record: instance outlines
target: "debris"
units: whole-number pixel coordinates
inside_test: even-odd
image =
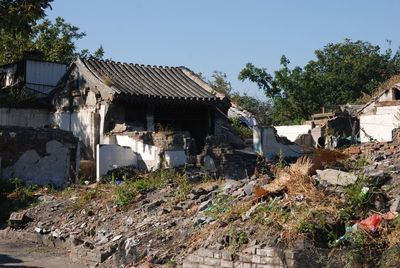
[[[377,231],[377,230],[379,227],[383,218],[381,215],[377,214],[374,214],[359,222],[358,225],[361,229],[373,232]]]
[[[318,174],[317,178],[320,180],[325,181],[330,184],[332,185],[336,185],[345,186],[355,183],[357,179],[357,176],[353,174],[346,172],[338,170],[332,169],[327,169],[323,170],[317,170],[317,174]]]
[[[24,224],[26,219],[25,214],[25,212],[12,212],[9,218],[9,225],[14,228],[18,228],[23,227]]]

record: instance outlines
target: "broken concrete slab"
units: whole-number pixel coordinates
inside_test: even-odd
[[[325,181],[330,184],[335,185],[346,186],[355,183],[357,179],[357,176],[351,173],[333,169],[327,169],[323,170],[318,170],[316,171],[318,176],[315,177],[320,180]]]

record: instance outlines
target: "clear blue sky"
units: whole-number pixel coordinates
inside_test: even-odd
[[[392,0],[237,0],[107,0],[54,0],[53,10],[47,12],[51,19],[60,16],[78,27],[88,35],[78,43],[78,48],[87,48],[93,51],[101,44],[105,50],[105,57],[118,61],[156,65],[185,66],[208,77],[212,74],[213,70],[219,70],[226,73],[235,90],[259,97],[264,96],[253,84],[238,82],[237,75],[247,62],[251,62],[260,67],[265,67],[271,73],[278,68],[281,55],[285,54],[290,60],[292,66],[298,65],[302,66],[315,57],[313,51],[331,42],[339,42],[346,38],[355,40],[359,39],[380,45],[384,51],[388,46],[386,40],[391,40],[393,49],[400,47],[400,0]]]

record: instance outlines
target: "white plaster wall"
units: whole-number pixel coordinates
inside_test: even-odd
[[[94,109],[86,109],[84,110],[80,110],[71,114],[70,112],[57,112],[51,115],[51,121],[60,127],[60,129],[70,131],[83,142],[83,144],[89,147],[94,149],[95,144],[95,131],[93,119],[95,111]]]
[[[152,145],[145,144],[130,137],[125,135],[116,135],[116,142],[118,145],[130,147],[132,150],[138,154],[138,160],[140,160],[144,162],[148,170],[155,169],[157,169],[161,160],[159,156],[160,152],[160,148],[157,147]]]
[[[376,112],[377,115],[390,114],[400,114],[400,106],[384,106],[382,107],[377,107]]]
[[[168,167],[175,167],[182,166],[186,164],[187,158],[186,154],[184,150],[179,150],[173,151],[169,150],[164,152],[165,162],[165,163],[167,166]]]
[[[303,134],[307,134],[310,129],[311,131],[311,125],[292,125],[288,126],[276,126],[277,133],[279,136],[288,138],[290,141],[294,142],[297,138],[298,136]]]
[[[298,157],[302,155],[304,153],[301,147],[295,144],[291,145],[287,145],[279,143],[276,138],[274,128],[268,127],[267,128],[263,128],[261,132],[261,142],[262,152],[264,156],[268,158],[278,156],[282,153],[284,157]]]
[[[393,100],[393,92],[392,90],[388,90],[388,91],[381,95],[378,100],[379,102],[384,101],[389,101]]]
[[[184,150],[168,150],[164,151],[164,159],[161,159],[160,152],[161,154],[161,149],[158,147],[153,145],[145,144],[130,137],[125,135],[116,135],[116,144],[123,146],[130,147],[137,155],[138,159],[144,162],[148,170],[154,169],[158,168],[162,160],[166,160],[164,161],[165,167],[176,167],[181,166],[185,164],[187,160],[186,154]]]
[[[42,109],[26,109],[4,108],[0,108],[0,125],[9,126],[37,127],[42,127],[49,124],[49,111]]]
[[[133,152],[131,148],[117,145],[109,144],[98,144],[96,147],[97,156],[96,159],[96,174],[98,179],[103,175],[104,175],[110,170],[114,169],[118,167],[129,166],[137,166],[137,155]]]
[[[360,132],[361,142],[370,142],[369,136],[378,141],[392,141],[392,130],[395,128],[400,126],[400,121],[396,117],[395,112],[390,114],[363,115],[360,116],[360,126],[361,130]]]

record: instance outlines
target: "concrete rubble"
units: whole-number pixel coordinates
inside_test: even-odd
[[[206,146],[203,162],[208,155],[215,166],[213,171],[187,167],[179,172],[186,175],[191,188],[177,200],[177,195],[183,188],[170,177],[162,187],[141,191],[132,196],[132,203],[126,208],[118,206],[110,196],[116,195],[114,184],[125,185],[127,177],[139,178],[144,175],[137,171],[123,170],[105,183],[98,183],[79,187],[62,194],[42,192],[38,206],[24,210],[24,215],[31,220],[15,232],[31,232],[51,240],[53,244],[69,248],[73,260],[93,265],[136,267],[179,265],[190,267],[205,265],[209,267],[232,267],[236,265],[272,265],[278,267],[323,267],[321,263],[314,262],[317,255],[322,260],[342,266],[347,244],[351,243],[344,234],[347,227],[338,215],[348,208],[353,208],[351,222],[360,222],[377,212],[385,215],[392,211],[393,216],[382,219],[382,224],[371,235],[376,239],[387,234],[391,240],[389,227],[400,209],[400,158],[399,145],[394,143],[372,143],[348,148],[342,153],[331,151],[324,152],[324,157],[317,153],[314,158],[299,159],[296,163],[282,167],[282,163],[256,158],[253,174],[241,180],[217,179],[213,173],[220,169],[228,172],[230,168],[224,166],[223,161],[230,148],[220,155]],[[315,215],[314,210],[325,215],[324,226],[344,237],[329,246]],[[357,196],[370,196],[373,200],[368,199],[368,206],[349,206],[348,191],[360,188]],[[329,254],[331,246],[337,251],[334,255]],[[379,254],[388,254],[384,247]],[[306,223],[307,215],[311,216],[310,223]],[[331,160],[330,154],[341,160]],[[294,229],[284,229],[294,223]],[[301,214],[309,210],[311,214]]]

